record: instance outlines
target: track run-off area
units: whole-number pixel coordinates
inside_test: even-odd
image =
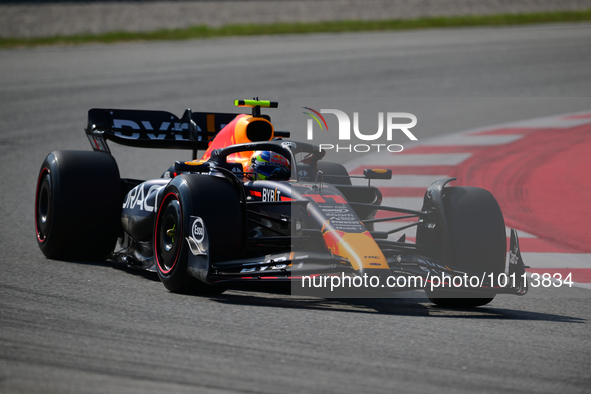
[[[591,160],[587,157],[591,151],[591,111],[587,112],[532,119],[450,134],[418,143],[403,152],[375,155],[370,159],[354,160],[346,164],[351,174],[360,175],[364,168],[381,168],[393,170],[393,186],[380,187],[384,196],[384,205],[415,209],[422,205],[425,188],[433,181],[446,177],[458,178],[451,185],[480,187],[491,191],[498,201],[504,214],[508,238],[510,227],[518,230],[522,255],[530,273],[570,276],[575,286],[591,288],[591,231],[584,218],[591,218],[591,207],[586,201],[591,189],[588,175],[591,171]],[[406,233],[408,239],[415,240],[416,228]],[[388,224],[382,224],[379,228],[387,229]],[[408,223],[397,221],[401,226]]]

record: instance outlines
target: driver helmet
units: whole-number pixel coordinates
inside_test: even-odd
[[[288,180],[291,174],[291,170],[289,162],[285,157],[277,153],[270,151],[255,151],[250,158],[248,171],[252,180]]]

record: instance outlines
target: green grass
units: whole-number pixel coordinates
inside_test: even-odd
[[[541,13],[517,14],[506,14],[482,16],[431,17],[403,20],[361,21],[343,21],[308,23],[281,23],[257,25],[253,24],[238,24],[219,27],[197,26],[181,29],[164,29],[148,32],[113,32],[101,34],[84,34],[69,36],[59,36],[36,38],[0,38],[0,48],[51,45],[70,45],[94,43],[108,43],[138,41],[200,39],[218,37],[270,35],[285,34],[331,33],[370,31],[388,31],[433,28],[486,26],[504,26],[546,23],[591,21],[591,9],[580,11],[572,11]]]

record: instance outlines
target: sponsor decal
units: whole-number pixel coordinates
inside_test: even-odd
[[[145,193],[146,185],[144,184],[140,184],[131,190],[127,195],[124,203],[122,207],[124,209],[135,209],[144,211],[149,212],[155,212],[155,205],[149,205],[155,203],[155,198],[160,190],[165,186],[161,185],[152,185]]]
[[[263,202],[274,201],[281,201],[281,191],[276,188],[274,189],[263,188],[262,195],[262,200]]]
[[[192,227],[191,234],[194,240],[198,243],[202,243],[205,236],[205,227],[203,221],[200,217],[195,217],[195,219],[193,222]]]
[[[311,199],[315,202],[317,203],[324,204],[333,202],[337,204],[347,204],[347,203],[343,196],[337,195],[328,195],[322,194],[324,195],[314,194],[305,194],[301,196],[303,197],[307,197]],[[331,208],[334,206],[330,206]]]
[[[205,228],[203,220],[200,217],[192,216],[191,217],[192,222],[190,234],[184,239],[186,240],[191,252],[195,256],[207,256],[207,244],[202,243],[206,235]]]
[[[337,208],[335,209],[323,208],[322,211],[329,214],[334,215],[348,213],[349,211],[349,209],[345,208]]]
[[[154,128],[150,121],[140,121],[141,126],[135,121],[123,119],[113,119],[113,123],[112,127],[114,135],[120,137],[120,138],[131,139],[149,138],[151,140],[164,140],[172,132],[180,132],[189,128],[188,123],[174,122],[163,122],[156,128]],[[174,134],[174,139],[178,141],[187,141],[190,139],[184,137],[180,134]],[[128,130],[141,130],[141,132],[129,132],[115,131],[115,129]],[[147,133],[144,131],[154,131],[165,132],[163,133]],[[197,125],[195,125],[197,131],[201,131],[201,128]]]
[[[292,186],[298,187],[311,188],[328,188],[328,186],[324,184],[302,183],[297,182],[292,184]]]
[[[295,142],[291,141],[285,141],[281,143],[281,145],[282,147],[287,148],[291,147],[295,149],[297,148],[297,144]]]
[[[269,264],[257,267],[245,267],[241,269],[240,273],[258,272],[267,271],[267,270],[271,271],[278,270],[283,271],[292,265],[288,262],[291,255],[290,253],[289,255],[276,257],[278,256],[276,255],[271,258],[271,255],[267,255],[263,261],[258,262],[253,264],[263,264],[267,263]],[[284,261],[286,263],[280,263]]]
[[[511,250],[509,256],[509,264],[512,265],[518,265],[518,261],[519,261],[517,253],[513,250]]]
[[[92,146],[94,151],[95,150],[109,153],[110,152],[103,137],[102,136],[94,135],[87,135]]]

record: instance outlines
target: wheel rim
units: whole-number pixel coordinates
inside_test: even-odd
[[[35,222],[38,241],[41,243],[45,242],[49,229],[52,211],[51,207],[52,193],[51,179],[48,168],[44,168],[41,172],[39,179],[38,187],[36,196],[35,213],[36,220]]]
[[[169,193],[164,199],[158,214],[156,226],[156,235],[155,252],[158,268],[162,274],[166,275],[172,272],[177,264],[182,245],[182,215],[180,203],[177,196],[173,193]]]

